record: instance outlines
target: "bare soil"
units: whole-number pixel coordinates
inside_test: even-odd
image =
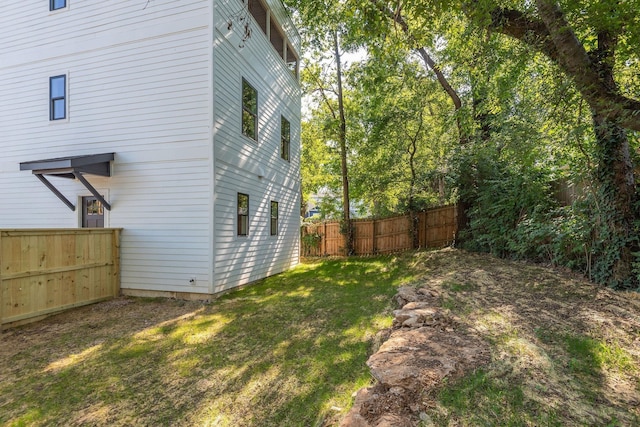
[[[640,300],[637,293],[618,292],[594,285],[575,273],[542,266],[496,259],[490,256],[449,249],[416,256],[412,267],[423,272],[423,277],[409,287],[401,288],[396,298],[399,306],[389,340],[367,362],[377,382],[374,386],[361,390],[351,411],[342,422],[342,426],[443,425],[640,425]],[[480,378],[491,385],[474,389],[470,378]],[[492,393],[503,401],[489,402]],[[502,396],[511,393],[518,396]]]

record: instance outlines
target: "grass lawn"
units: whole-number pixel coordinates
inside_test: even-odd
[[[421,409],[422,426],[640,426],[640,296],[630,293],[618,293],[589,284],[574,274],[522,263],[499,260],[489,256],[448,249],[434,252],[411,252],[395,256],[312,261],[250,287],[228,294],[209,304],[160,299],[123,298],[77,309],[0,334],[0,425],[16,426],[51,425],[320,426],[337,425],[352,403],[352,394],[373,382],[365,362],[384,335],[378,333],[392,324],[393,295],[399,286],[409,284],[426,289],[447,318],[451,319],[455,330],[480,339],[490,355],[480,366],[469,366],[415,397]]]
[[[306,263],[288,272],[262,281],[256,285],[227,295],[209,304],[159,299],[121,299],[78,309],[29,325],[0,333],[0,425],[155,425],[270,426],[313,426],[338,419],[350,405],[352,393],[372,381],[365,364],[377,332],[391,325],[389,309],[397,287],[415,278],[406,265],[406,257],[378,257],[347,260],[328,260]]]

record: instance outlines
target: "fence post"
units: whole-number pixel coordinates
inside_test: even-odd
[[[373,219],[370,224],[371,244],[371,254],[375,254],[375,236],[374,238],[375,230],[375,219]]]
[[[378,220],[377,218],[374,218],[373,223],[373,231],[372,235],[373,243],[372,242],[373,249],[373,253],[376,254],[378,253],[378,249],[377,232],[377,227],[376,227]]]
[[[423,228],[423,240],[424,246],[425,248],[429,247],[428,244],[428,215],[427,210],[422,211],[423,222],[424,224],[422,228]]]
[[[323,222],[323,233],[321,237],[321,241],[322,243],[321,248],[321,252],[320,256],[324,256],[326,253],[327,252],[326,247],[327,243],[326,241],[327,239],[326,222]]]
[[[113,296],[118,297],[120,293],[121,280],[120,269],[120,237],[121,229],[114,229],[112,232],[112,248],[113,266],[113,270],[112,274],[113,280],[112,287],[113,285]]]
[[[455,247],[457,247],[456,242],[457,244],[459,230],[458,229],[458,214],[459,210],[458,208],[459,204],[454,204],[453,207],[454,226],[454,230],[452,238],[453,238],[453,243]]]

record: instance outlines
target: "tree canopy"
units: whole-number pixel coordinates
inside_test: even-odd
[[[469,247],[506,256],[532,258],[579,268],[596,280],[616,287],[637,288],[640,269],[638,233],[640,225],[635,169],[640,126],[640,0],[591,2],[573,1],[414,0],[410,1],[356,0],[308,1],[287,1],[301,28],[306,50],[303,82],[310,101],[303,133],[304,165],[303,184],[308,193],[326,186],[339,195],[336,119],[330,107],[338,102],[334,68],[342,66],[345,159],[349,170],[349,193],[367,213],[377,215],[406,212],[457,200],[462,211],[461,236]],[[336,58],[355,52],[357,60],[336,63]],[[341,42],[338,52],[328,35],[339,33]],[[573,198],[563,197],[571,189]]]

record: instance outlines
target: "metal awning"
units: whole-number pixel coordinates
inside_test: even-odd
[[[34,175],[62,201],[73,211],[75,211],[75,207],[50,181],[45,178],[45,175],[73,179],[77,179],[90,191],[92,195],[98,199],[107,210],[111,210],[111,206],[87,180],[83,175],[86,174],[111,177],[111,163],[114,159],[114,153],[105,153],[101,154],[72,156],[50,159],[30,161],[20,163],[20,170],[31,170]]]

